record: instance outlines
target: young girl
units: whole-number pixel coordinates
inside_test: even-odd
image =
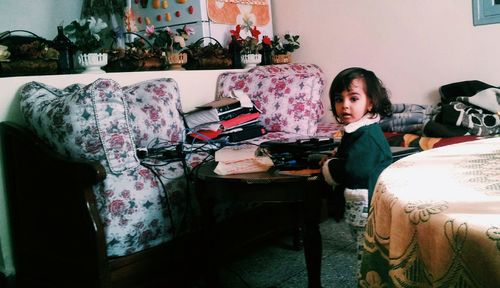
[[[388,97],[388,93],[382,83],[373,72],[360,68],[349,68],[340,72],[333,80],[329,93],[333,113],[337,120],[344,125],[344,134],[333,158],[322,162],[322,172],[326,182],[335,186],[334,193],[343,193],[345,200],[345,218],[350,227],[351,231],[357,242],[359,269],[363,248],[363,235],[367,220],[369,205],[376,182],[382,170],[392,163],[392,155],[388,144],[378,123],[381,117],[391,115],[391,103]],[[342,199],[341,194],[333,198]]]

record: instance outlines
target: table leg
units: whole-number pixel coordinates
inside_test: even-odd
[[[214,247],[218,247],[215,238],[215,217],[214,213],[215,201],[215,197],[207,188],[203,181],[197,181],[196,189],[196,193],[200,207],[202,230],[202,238],[201,244],[203,248],[201,258],[204,267],[203,272],[203,276],[206,282],[207,287],[214,288],[222,288],[219,277],[219,264],[216,259],[217,259],[216,251],[219,251]]]
[[[306,229],[304,237],[304,250],[305,256],[308,275],[308,287],[311,288],[321,287],[321,267],[322,247],[321,234],[320,236],[319,226],[309,225],[311,226],[304,228]]]
[[[303,249],[304,245],[303,240],[303,224],[301,220],[303,219],[303,206],[302,202],[295,202],[290,205],[291,210],[290,212],[293,217],[294,225],[292,233],[292,247],[293,249],[298,251],[302,249]]]
[[[321,234],[319,229],[319,225],[321,214],[321,193],[319,189],[315,191],[307,191],[305,196],[304,205],[304,251],[308,276],[308,288],[317,288],[321,287],[321,269],[322,247],[322,243]]]

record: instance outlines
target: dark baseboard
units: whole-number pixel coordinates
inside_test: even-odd
[[[9,276],[11,277],[6,276],[3,272],[0,272],[0,287],[11,288],[16,288],[15,281],[15,277],[13,276]]]
[[[9,287],[11,286],[8,286],[8,282],[7,278],[3,272],[0,272],[0,287]]]

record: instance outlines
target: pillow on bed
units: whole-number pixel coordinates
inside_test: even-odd
[[[120,173],[128,169],[134,168],[139,165],[129,123],[127,104],[124,99],[121,87],[113,80],[99,79],[88,85],[74,84],[61,90],[39,82],[32,82],[25,84],[21,90],[21,110],[27,122],[39,137],[46,140],[49,144],[59,152],[76,159],[84,159],[107,162],[112,173]]]

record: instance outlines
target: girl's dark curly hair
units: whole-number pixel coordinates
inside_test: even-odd
[[[349,89],[351,83],[354,79],[363,78],[366,84],[366,95],[371,99],[373,106],[371,111],[368,111],[372,114],[378,114],[382,117],[392,116],[392,105],[389,99],[389,93],[379,78],[371,71],[357,67],[351,67],[353,68],[348,68],[340,72],[333,80],[330,88],[329,95],[331,105],[334,116],[338,119],[335,109],[335,99],[340,96],[343,91]]]

